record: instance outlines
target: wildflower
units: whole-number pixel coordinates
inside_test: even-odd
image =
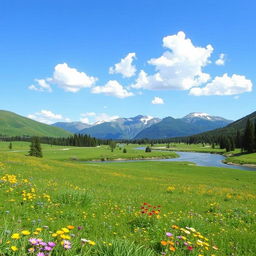
[[[64,240],[60,243],[63,245],[64,249],[71,249],[71,245],[70,241],[66,240]]]
[[[19,249],[15,246],[11,246],[11,250],[15,252],[16,251]]]
[[[57,246],[56,245],[54,242],[48,242],[48,246],[53,247]]]
[[[193,248],[192,246],[188,246],[187,248],[190,252],[191,250],[192,252]]]
[[[46,251],[51,251],[52,249],[53,248],[49,246],[45,246],[44,249]]]
[[[69,225],[66,227],[70,230],[74,229],[75,227],[73,225]]]
[[[166,236],[171,237],[173,236],[173,234],[169,232],[166,232]]]
[[[20,234],[25,235],[30,235],[31,234],[28,230],[24,230],[20,232],[22,233]]]
[[[167,242],[165,241],[161,241],[161,244],[164,246],[168,245],[167,244]]]
[[[32,253],[36,250],[32,247],[28,249],[29,254],[30,253]]]
[[[65,233],[69,233],[69,229],[66,228],[62,228],[62,231]]]
[[[93,246],[96,244],[94,241],[89,240],[89,244]]]
[[[172,246],[170,246],[169,250],[174,252],[175,250],[176,252],[176,248]]]
[[[31,244],[32,245],[37,245],[38,243],[37,239],[33,238],[30,238],[29,241]]]
[[[13,239],[20,239],[20,234],[19,233],[15,233],[10,237]]]

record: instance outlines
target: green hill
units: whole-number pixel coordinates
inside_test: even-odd
[[[0,135],[11,136],[20,136],[24,135],[35,136],[61,137],[66,137],[72,134],[60,128],[55,127],[35,121],[8,111],[0,110]]]

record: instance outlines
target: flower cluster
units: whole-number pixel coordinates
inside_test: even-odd
[[[17,179],[16,175],[5,174],[4,176],[0,178],[0,181],[4,183],[15,184],[18,182]]]
[[[145,214],[149,216],[158,215],[160,214],[161,208],[160,210],[161,206],[160,205],[156,206],[151,205],[147,203],[143,203],[143,206],[141,206],[141,214]]]
[[[194,229],[195,228],[189,227],[183,228],[176,225],[172,225],[172,229],[173,229],[172,233],[170,232],[166,232],[167,239],[162,241],[161,240],[161,245],[165,247],[165,251],[161,254],[166,255],[168,255],[168,253],[175,252],[176,250],[180,252],[191,251],[195,251],[201,255],[203,255],[200,253],[208,252],[212,250],[217,250],[219,249],[215,246],[211,246],[209,242],[209,239],[205,237],[199,232]]]
[[[31,238],[29,240],[30,246],[28,250],[29,253],[37,253],[37,256],[45,256],[50,255],[50,253],[56,245],[54,242],[45,242],[41,239]]]

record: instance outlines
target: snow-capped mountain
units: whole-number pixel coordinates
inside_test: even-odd
[[[165,118],[160,122],[142,130],[139,134],[136,135],[135,139],[148,138],[152,139],[161,138],[166,138],[183,136],[187,136],[211,130],[218,128],[222,128],[232,122],[221,117],[216,116],[212,116],[206,113],[191,113],[182,118],[177,119],[170,117]]]
[[[94,137],[104,139],[131,139],[133,138],[140,132],[144,129],[148,127],[161,121],[161,119],[148,116],[139,115],[134,117],[128,118],[118,118],[109,122],[104,122],[100,124],[95,125],[91,127],[83,129],[83,130],[79,132],[83,134],[88,134]]]
[[[99,121],[93,124],[86,124],[78,122],[66,123],[56,123],[54,125],[75,133],[87,134],[97,138],[106,139],[121,139],[162,138],[185,136],[191,135],[215,129],[224,127],[233,121],[217,116],[212,116],[206,113],[195,112],[189,114],[182,118],[177,118],[167,117],[162,119],[149,116],[140,115],[129,118],[117,118],[111,121],[106,122],[104,121]]]
[[[192,123],[196,121],[196,120],[200,120],[217,121],[222,121],[226,123],[227,121],[227,123],[231,122],[231,121],[221,117],[217,116],[212,116],[206,113],[198,112],[195,112],[191,113],[182,118],[184,120],[188,122],[191,122]]]

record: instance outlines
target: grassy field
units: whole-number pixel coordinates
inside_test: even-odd
[[[225,162],[229,162],[240,165],[256,165],[256,153],[252,153],[250,154],[244,154],[236,156],[228,157]]]
[[[42,149],[44,157],[48,159],[61,160],[75,160],[79,161],[102,160],[125,159],[130,159],[163,158],[174,158],[179,156],[173,152],[158,152],[154,151],[147,153],[143,150],[139,150],[135,149],[140,145],[122,145],[119,147],[117,146],[113,153],[108,146],[92,147],[87,147],[57,146],[53,146],[42,144]],[[0,152],[18,153],[21,155],[27,154],[29,147],[30,143],[26,142],[12,142],[13,149],[11,150],[8,149],[9,143],[7,142],[0,142]],[[123,148],[127,148],[127,153],[123,153]]]
[[[28,144],[24,143],[13,143],[15,152],[5,152],[9,144],[0,143],[0,219],[0,256],[18,255],[68,255],[145,256],[151,255],[232,256],[254,256],[256,249],[255,241],[256,237],[256,173],[230,169],[191,166],[187,163],[144,162],[122,163],[101,163],[87,164],[79,162],[62,161],[76,155],[78,158],[85,159],[96,156],[95,151],[100,150],[99,156],[105,150],[105,154],[114,154],[105,149],[76,149],[65,150],[61,147],[44,146],[44,159],[23,156]],[[117,152],[117,156],[125,154]]]
[[[212,146],[208,144],[195,144],[177,143],[170,143],[169,146],[169,148],[167,148],[167,144],[158,144],[153,146],[152,148],[157,149],[161,149],[173,151],[173,150],[180,151],[201,152],[210,153],[218,153],[223,154],[226,152],[225,149],[221,149],[217,146],[214,148],[212,148]]]

